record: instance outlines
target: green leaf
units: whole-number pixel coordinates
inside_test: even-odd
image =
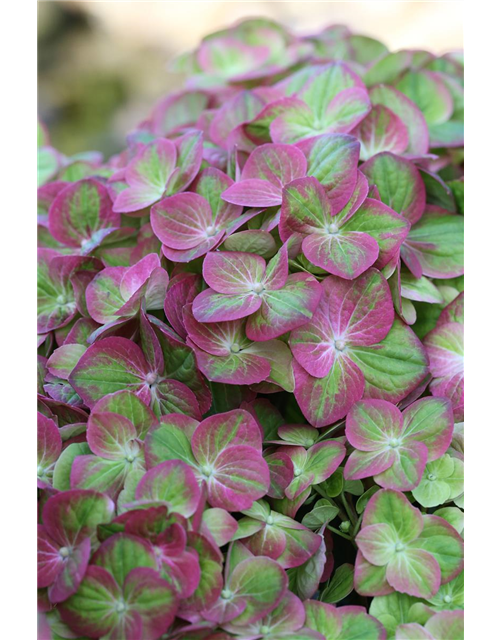
[[[364,488],[363,484],[361,480],[345,480],[344,485],[344,489],[343,487],[344,492],[349,493],[355,496],[360,496],[363,494]]]
[[[343,564],[337,569],[327,585],[320,595],[320,600],[330,604],[335,604],[339,602],[349,595],[354,590],[354,569],[353,565],[347,564]]]
[[[356,511],[360,516],[364,511],[366,506],[371,497],[380,489],[377,485],[371,487],[361,495],[358,499],[356,503]]]
[[[267,400],[263,398],[259,398],[250,404],[245,402],[241,406],[241,408],[248,411],[253,415],[255,414],[257,422],[263,428],[263,440],[266,441],[277,440],[280,427],[285,424],[285,421],[276,407]]]
[[[208,381],[208,385],[210,389],[212,397],[212,404],[210,408],[209,415],[226,412],[238,408],[242,402],[247,401],[247,395],[244,390],[247,388],[223,383],[217,383],[212,381]]]
[[[319,499],[316,503],[312,511],[305,515],[302,520],[302,524],[313,530],[317,530],[324,524],[328,523],[334,519],[339,513],[339,508],[326,499]]]
[[[343,469],[337,469],[332,475],[319,485],[326,493],[330,497],[335,498],[341,494],[344,486]]]

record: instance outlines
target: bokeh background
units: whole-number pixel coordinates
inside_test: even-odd
[[[354,31],[380,39],[392,49],[407,48],[424,48],[436,53],[463,48],[463,2],[388,2],[377,0],[370,2],[224,2],[220,1],[192,2],[184,0],[175,2],[91,2],[80,1],[38,2],[38,104],[40,117],[48,125],[53,145],[67,155],[86,150],[100,150],[107,156],[123,148],[125,134],[149,114],[152,106],[160,97],[182,86],[183,78],[167,70],[168,60],[196,46],[203,36],[244,17],[265,16],[277,19],[299,33],[313,32],[330,24],[345,24]]]

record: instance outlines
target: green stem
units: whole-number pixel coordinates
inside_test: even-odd
[[[330,501],[332,501],[332,500],[322,488],[318,485],[313,485],[313,489],[320,495],[324,498]]]
[[[352,538],[349,535],[342,532],[336,528],[330,525],[327,525],[327,528],[334,533],[350,541],[351,542],[353,542]]]
[[[361,525],[362,519],[363,518],[359,517],[355,527],[352,534],[353,538],[356,536],[359,530]]]
[[[341,495],[341,499],[347,514],[348,514],[349,519],[354,527],[357,525],[358,518],[357,518],[347,500],[345,496],[344,491],[342,491]]]
[[[345,426],[345,420],[342,421],[336,424],[331,427],[320,436],[317,441],[318,442],[329,436],[331,434],[338,430],[340,428]]]
[[[347,520],[348,517],[343,508],[334,499],[327,495],[327,493],[318,485],[313,485],[313,489],[320,495],[334,505],[339,509],[339,515],[343,520]]]

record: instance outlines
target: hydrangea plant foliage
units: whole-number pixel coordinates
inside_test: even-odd
[[[257,17],[207,36],[196,50],[177,58],[172,68],[186,77],[186,88],[161,100],[127,138],[122,152],[106,160],[92,151],[69,158],[52,147],[46,127],[39,125],[38,204],[38,569],[40,637],[131,640],[410,640],[463,638],[464,287],[463,282],[463,59],[458,52],[440,55],[414,50],[390,51],[380,42],[336,25],[302,37],[267,19]]]

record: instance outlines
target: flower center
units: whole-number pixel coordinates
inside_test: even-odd
[[[207,479],[208,479],[212,476],[213,472],[213,469],[208,465],[203,465],[201,469],[203,476]]]
[[[274,523],[274,519],[272,515],[269,515],[266,520],[266,524],[271,525],[275,524]]]
[[[448,604],[449,603],[453,600],[452,599],[450,595],[445,595],[444,598],[444,602]]]
[[[56,299],[57,304],[61,306],[65,305],[67,301],[66,302],[66,297],[62,294],[60,294]]]
[[[134,462],[135,458],[136,459],[134,455],[132,454],[128,454],[126,457],[126,461],[130,463]]]
[[[395,550],[396,552],[400,552],[404,550],[405,548],[404,544],[401,542],[397,542],[397,543],[395,546]]]
[[[396,438],[394,438],[389,441],[389,446],[392,448],[396,448],[400,445],[400,441]]]
[[[429,481],[434,481],[436,478],[435,474],[430,473],[427,477]]]
[[[239,344],[237,343],[233,343],[230,348],[231,352],[236,353],[240,352],[241,348]]]
[[[252,288],[253,292],[257,294],[261,294],[264,290],[264,287],[262,283],[255,283]]]
[[[69,557],[70,553],[70,551],[68,547],[61,547],[59,550],[59,554],[62,558],[66,558]]]
[[[124,601],[122,600],[120,600],[116,602],[115,609],[117,613],[123,613],[126,609],[126,605]]]
[[[152,385],[156,382],[158,377],[156,373],[152,372],[151,372],[147,374],[145,380],[148,385]]]
[[[270,631],[270,627],[266,625],[263,625],[260,629],[260,633],[264,634],[268,634]]]
[[[224,589],[221,593],[221,598],[225,600],[227,600],[231,598],[232,594],[230,590],[226,589]]]
[[[206,229],[206,235],[209,237],[213,237],[217,232],[217,230],[215,226],[213,225],[209,225]]]
[[[345,340],[339,339],[341,340],[335,340],[335,341],[334,345],[336,350],[341,351],[345,350],[346,344]]]
[[[294,476],[297,477],[301,475],[302,475],[303,472],[302,469],[297,468],[295,469],[294,470]]]
[[[338,234],[339,228],[336,224],[332,222],[332,223],[329,224],[328,229],[328,233],[332,235]]]

